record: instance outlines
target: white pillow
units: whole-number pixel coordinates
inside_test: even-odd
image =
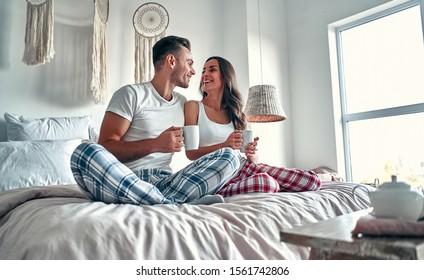
[[[94,131],[90,125],[92,117],[91,116],[71,117],[54,117],[38,118],[25,117],[21,115],[8,113],[6,112],[4,116],[6,122],[7,136],[7,141],[20,141],[43,140],[55,140],[78,139],[90,139],[95,140],[96,135],[92,135],[93,131]]]
[[[70,159],[73,152],[78,145],[82,142],[80,138],[73,140],[56,140],[0,142],[0,191],[24,187],[56,185],[76,184],[70,166]]]

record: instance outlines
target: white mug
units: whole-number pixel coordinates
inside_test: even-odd
[[[183,134],[184,140],[185,150],[191,150],[198,149],[199,147],[199,126],[197,125],[186,125],[188,126],[183,126]]]
[[[240,146],[240,151],[244,153],[245,149],[245,148],[249,143],[253,142],[253,131],[251,130],[243,130],[242,133],[243,142],[241,148]]]

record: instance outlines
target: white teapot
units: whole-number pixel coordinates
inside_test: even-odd
[[[411,188],[411,186],[403,182],[397,182],[397,176],[392,175],[392,181],[384,183],[380,186],[377,187],[375,191],[370,191],[367,189],[374,215],[379,218],[398,218],[412,221],[416,221],[424,216],[424,195],[416,190]],[[362,185],[358,185],[353,190],[354,194],[357,187],[362,187],[366,188]]]

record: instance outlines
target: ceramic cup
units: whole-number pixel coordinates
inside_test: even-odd
[[[240,151],[244,153],[245,148],[249,143],[253,142],[253,131],[251,130],[243,130],[242,133],[243,142],[241,148],[240,146]]]
[[[198,125],[189,125],[187,126],[183,126],[183,133],[185,150],[191,150],[198,149],[199,147],[199,129]]]

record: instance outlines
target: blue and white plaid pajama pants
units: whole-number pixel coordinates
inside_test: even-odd
[[[232,148],[224,148],[206,155],[190,164],[174,174],[170,172],[157,169],[147,169],[134,172],[121,162],[101,145],[91,142],[81,143],[71,155],[71,169],[78,185],[84,194],[93,201],[102,201],[106,203],[126,203],[139,205],[144,204],[148,205],[159,204],[177,204],[195,201],[206,194],[214,194],[228,181],[233,177],[238,170],[240,163]]]

